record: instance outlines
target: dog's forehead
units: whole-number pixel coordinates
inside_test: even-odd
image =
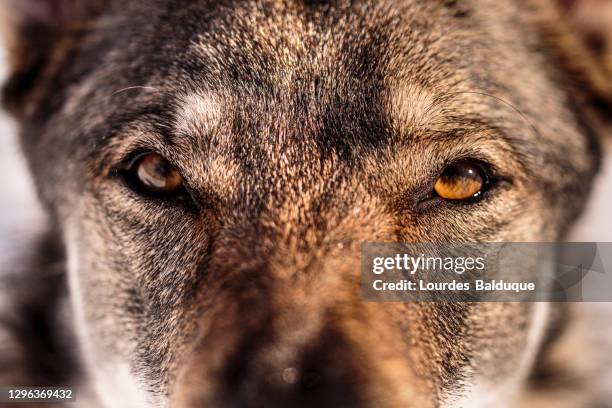
[[[361,3],[360,7],[348,4],[325,7],[309,7],[302,2],[247,2],[235,4],[230,8],[199,9],[191,16],[194,24],[188,26],[189,45],[185,57],[193,62],[201,61],[190,67],[210,75],[214,74],[217,82],[231,81],[238,82],[242,85],[274,86],[274,88],[293,87],[298,81],[318,76],[323,80],[325,74],[338,73],[335,83],[343,82],[349,74],[366,76],[373,73],[394,41],[389,38],[391,34],[406,25],[399,22],[401,14],[405,19],[415,13],[401,12],[383,4]],[[180,15],[180,19],[191,18]]]
[[[194,17],[198,23],[191,26],[187,46],[179,52],[174,65],[176,69],[175,78],[188,79],[176,101],[177,125],[182,134],[205,133],[217,127],[227,125],[230,117],[241,129],[243,138],[256,134],[256,140],[271,140],[261,136],[269,132],[302,139],[309,137],[324,139],[326,144],[347,141],[348,133],[361,147],[380,142],[390,130],[391,123],[406,120],[418,122],[433,110],[435,89],[444,81],[452,81],[444,68],[435,66],[449,60],[450,55],[444,52],[439,30],[427,25],[436,24],[430,17],[427,24],[418,22],[433,9],[448,17],[448,11],[441,6],[424,7],[411,1],[402,6],[371,2],[313,6],[305,2],[252,2],[215,12],[209,10],[206,18]],[[427,71],[418,65],[425,61],[429,67]]]

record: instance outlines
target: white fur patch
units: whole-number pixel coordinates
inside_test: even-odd
[[[176,128],[177,134],[185,133],[190,134],[206,134],[216,127],[220,120],[221,116],[221,105],[218,100],[209,94],[199,92],[187,95],[183,97],[178,112],[177,124]]]
[[[93,387],[103,407],[114,408],[118,407],[145,408],[162,407],[161,403],[154,403],[131,373],[127,364],[119,364],[115,361],[103,362],[101,358],[96,358],[96,351],[92,343],[86,320],[84,303],[84,299],[79,280],[80,271],[79,258],[79,240],[77,228],[73,227],[74,223],[69,222],[65,234],[65,239],[67,251],[67,261],[68,281],[74,320],[74,325],[79,342],[81,354],[84,361],[88,375],[93,383]],[[93,405],[87,403],[88,407]]]
[[[543,337],[547,322],[550,304],[545,302],[538,302],[533,304],[534,307],[532,317],[531,325],[527,336],[526,347],[523,353],[519,356],[520,360],[515,371],[505,382],[494,386],[486,383],[486,379],[476,381],[466,392],[462,397],[446,406],[449,408],[480,408],[497,407],[501,408],[510,406],[514,396],[519,392],[524,382],[528,375]]]

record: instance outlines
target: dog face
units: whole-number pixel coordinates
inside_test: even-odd
[[[127,1],[85,2],[78,8],[37,9],[32,15],[16,10],[13,38],[13,74],[5,88],[6,103],[21,121],[23,146],[42,198],[61,233],[66,250],[71,297],[81,346],[92,377],[109,406],[415,406],[495,404],[517,392],[532,364],[546,325],[548,308],[540,304],[442,304],[367,303],[358,294],[361,241],[447,242],[484,241],[547,241],[559,239],[581,208],[599,161],[593,129],[585,120],[586,87],[575,86],[545,28],[545,11],[533,5],[499,1],[290,2]],[[466,173],[473,175],[470,183],[439,190],[440,180]]]

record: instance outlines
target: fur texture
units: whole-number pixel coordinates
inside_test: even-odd
[[[582,208],[599,165],[598,135],[603,132],[610,105],[604,59],[568,31],[573,21],[552,5],[536,1],[135,1],[86,2],[76,9],[66,1],[38,2],[34,16],[8,4],[13,73],[5,88],[5,105],[20,120],[22,144],[42,200],[48,210],[68,274],[35,299],[51,307],[31,321],[53,321],[54,305],[67,296],[60,288],[67,282],[78,348],[55,347],[52,340],[31,346],[18,336],[26,360],[46,349],[59,361],[76,361],[70,378],[48,373],[44,381],[62,384],[72,381],[97,388],[98,403],[113,406],[239,407],[308,406],[444,407],[509,405],[534,396],[559,405],[556,375],[572,368],[554,366],[551,351],[567,337],[568,308],[554,304],[368,303],[359,298],[359,243],[365,241],[552,241],[560,239]],[[142,197],[121,178],[124,164],[143,150],[160,153],[182,172],[191,194],[190,203]],[[445,165],[465,157],[487,163],[499,181],[476,203],[420,205]],[[569,376],[579,402],[596,403],[602,395],[585,387],[589,373]],[[46,339],[19,329],[29,339]],[[44,335],[53,336],[57,330],[47,327]]]

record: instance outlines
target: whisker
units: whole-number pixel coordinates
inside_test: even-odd
[[[112,93],[111,96],[114,96],[125,91],[133,90],[134,89],[138,89],[149,90],[154,92],[158,92],[159,91],[157,88],[148,86],[131,86],[129,87],[123,88]]]
[[[485,96],[492,98],[496,100],[509,107],[521,116],[523,120],[527,123],[534,133],[535,136],[542,136],[539,130],[536,126],[530,119],[525,112],[510,102],[506,100],[501,97],[481,91],[461,91],[457,92],[449,93],[449,95],[468,94],[473,94]]]

